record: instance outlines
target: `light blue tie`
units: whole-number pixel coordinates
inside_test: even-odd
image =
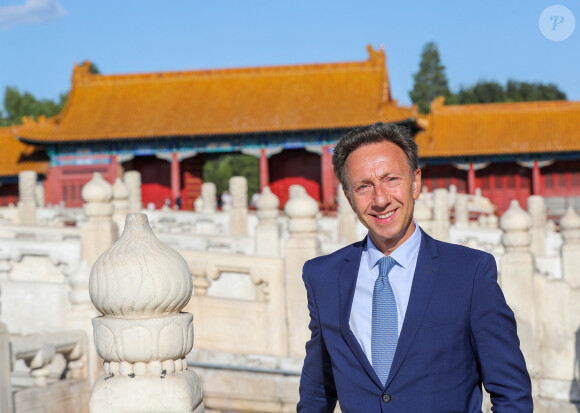
[[[372,309],[372,332],[371,343],[372,365],[377,375],[384,386],[388,378],[398,341],[398,324],[396,300],[390,283],[388,277],[389,272],[394,266],[396,262],[393,258],[387,256],[382,258],[378,261],[379,269],[379,275],[374,285]]]

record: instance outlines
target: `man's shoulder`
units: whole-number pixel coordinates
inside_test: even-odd
[[[305,267],[315,268],[326,267],[343,264],[345,260],[359,258],[363,248],[364,240],[346,246],[326,255],[318,256],[305,262]]]
[[[478,260],[488,260],[493,259],[493,255],[487,252],[462,245],[442,241],[435,239],[424,233],[423,234],[424,239],[423,242],[432,244],[437,251],[440,258],[445,259],[465,261],[472,262]]]

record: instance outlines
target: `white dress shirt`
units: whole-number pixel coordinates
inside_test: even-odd
[[[366,246],[362,253],[349,320],[349,325],[370,363],[372,364],[371,343],[372,307],[374,284],[379,275],[378,260],[385,255],[376,248],[368,234]],[[408,239],[389,255],[397,262],[390,272],[388,277],[396,300],[398,319],[398,334],[400,335],[408,304],[421,240],[421,231],[416,224],[416,229]]]

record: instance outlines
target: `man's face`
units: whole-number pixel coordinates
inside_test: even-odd
[[[364,145],[358,148],[349,155],[345,164],[345,175],[347,186],[345,194],[351,206],[362,223],[368,228],[371,239],[377,248],[384,253],[389,254],[411,236],[415,229],[413,219],[414,202],[420,194],[421,184],[421,171],[418,169],[411,174],[407,159],[402,149],[389,141]]]

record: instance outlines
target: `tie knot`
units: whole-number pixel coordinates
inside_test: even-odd
[[[395,266],[396,262],[391,256],[385,256],[381,258],[380,258],[378,262],[379,268],[379,276],[382,277],[388,275],[392,268]]]

